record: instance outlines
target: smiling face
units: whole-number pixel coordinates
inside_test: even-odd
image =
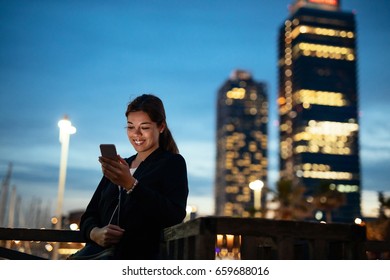
[[[163,124],[159,126],[151,120],[148,114],[142,111],[138,111],[134,112],[130,112],[127,117],[127,134],[130,142],[141,158],[143,160],[155,150],[159,147],[159,137],[164,128]]]

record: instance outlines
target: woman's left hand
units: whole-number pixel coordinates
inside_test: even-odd
[[[101,163],[103,174],[113,183],[123,187],[130,186],[134,184],[135,179],[131,175],[128,163],[122,158],[118,155],[117,156],[117,160],[104,157],[99,157],[99,162]]]

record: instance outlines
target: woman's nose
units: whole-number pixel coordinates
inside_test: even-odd
[[[141,129],[139,128],[135,128],[134,133],[136,135],[141,135],[142,133],[141,134]]]

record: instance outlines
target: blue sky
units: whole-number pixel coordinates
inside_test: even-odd
[[[293,0],[215,0],[181,1],[177,0],[125,1],[80,0],[60,1],[0,0],[0,178],[4,178],[9,162],[13,162],[12,186],[16,186],[25,206],[33,199],[40,198],[43,204],[49,204],[54,212],[57,195],[60,152],[58,121],[67,113],[78,132],[71,136],[64,206],[64,211],[84,209],[102,175],[98,161],[100,143],[115,143],[121,156],[127,157],[133,154],[124,129],[126,122],[124,114],[127,103],[134,97],[142,93],[153,93],[161,97],[165,104],[170,128],[188,165],[190,188],[189,203],[197,206],[201,214],[212,214],[214,201],[215,135],[216,95],[218,89],[234,69],[240,68],[251,72],[254,78],[267,84],[270,105],[269,182],[271,189],[277,179],[276,97],[277,85],[277,36],[279,27],[288,16],[288,6]],[[355,11],[357,23],[359,90],[361,121],[360,141],[363,186],[365,202],[376,200],[376,191],[390,192],[390,107],[390,55],[388,49],[390,42],[390,1],[342,0],[342,10]]]

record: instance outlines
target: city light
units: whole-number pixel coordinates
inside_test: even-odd
[[[264,185],[263,181],[259,180],[255,180],[249,184],[249,188],[253,190],[254,192],[254,206],[255,210],[259,211],[261,208],[261,192]]]

